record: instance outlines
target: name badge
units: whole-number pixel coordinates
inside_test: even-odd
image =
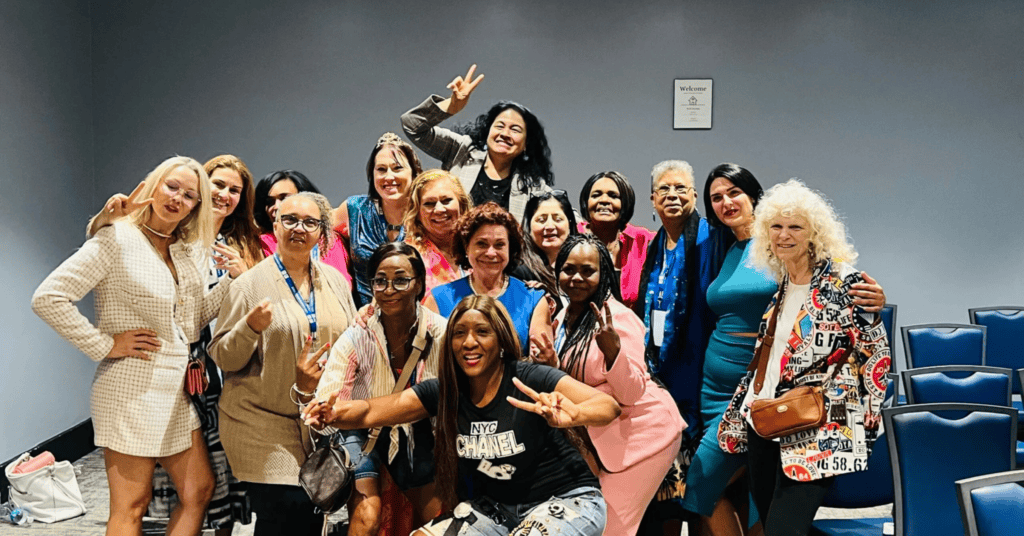
[[[656,309],[652,311],[652,320],[651,331],[654,344],[659,347],[663,344],[667,311],[663,310],[656,310]]]

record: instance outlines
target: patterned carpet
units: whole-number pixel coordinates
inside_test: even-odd
[[[8,524],[0,524],[0,533],[29,532],[34,536],[54,535],[97,536],[104,536],[109,509],[109,499],[108,488],[101,451],[96,450],[73,464],[82,471],[78,477],[79,485],[88,509],[84,516],[54,524],[35,523],[26,527],[13,527]],[[892,509],[890,505],[873,508],[859,509],[841,509],[823,508],[819,510],[817,519],[845,519],[890,517]],[[166,520],[152,520],[147,517],[144,523],[144,534],[149,535],[163,534],[166,527]],[[236,524],[232,534],[236,536],[251,536],[253,532],[253,525],[244,525]],[[333,521],[340,524],[344,522],[346,517],[343,510]],[[205,531],[203,536],[213,536],[213,531]],[[687,534],[685,527],[682,535]]]

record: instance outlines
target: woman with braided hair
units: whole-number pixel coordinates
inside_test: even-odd
[[[597,473],[608,504],[607,534],[635,536],[643,515],[680,448],[682,431],[686,426],[670,394],[652,381],[644,363],[644,327],[642,321],[619,301],[619,283],[610,254],[600,239],[592,235],[582,234],[569,237],[559,251],[555,266],[560,291],[568,298],[568,305],[557,317],[558,325],[554,344],[535,339],[543,362],[553,362],[576,379],[612,396],[622,408],[622,413],[608,425],[588,427],[584,438],[596,458]]]

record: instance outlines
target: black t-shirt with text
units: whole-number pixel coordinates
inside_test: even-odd
[[[466,394],[459,394],[457,453],[459,460],[460,481],[468,475],[472,478],[473,495],[488,497],[503,504],[524,504],[537,503],[582,486],[600,487],[598,481],[578,452],[565,437],[562,430],[553,428],[541,416],[513,407],[506,399],[507,395],[525,401],[532,401],[511,382],[513,375],[537,392],[552,392],[565,373],[555,368],[526,362],[511,362],[506,364],[498,392],[492,401],[483,407],[475,407]],[[436,416],[439,396],[438,379],[430,379],[412,387],[430,416]],[[466,491],[460,487],[459,500],[466,499]]]

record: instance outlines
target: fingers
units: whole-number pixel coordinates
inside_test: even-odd
[[[309,362],[317,362],[317,369],[323,369],[326,359],[323,358],[324,353],[329,350],[331,346],[330,341],[321,346],[317,352],[311,356]]]
[[[609,326],[613,325],[612,315],[609,304],[607,301],[604,303],[605,319],[605,324]]]
[[[132,212],[140,209],[152,204],[154,200],[150,197],[142,201],[132,203],[130,200],[126,209],[127,211]]]
[[[141,181],[129,195],[126,199],[127,201],[132,202],[136,200],[140,195],[145,186],[145,181]]]
[[[599,329],[604,330],[606,322],[605,319],[597,305],[592,302],[591,301],[590,306],[596,317],[598,324]]]
[[[308,356],[310,352],[312,344],[312,335],[307,335],[304,344],[301,354],[303,356]]]
[[[528,386],[523,383],[517,378],[513,377],[512,381],[517,388],[528,396],[535,401],[539,401],[539,397],[538,393]]]
[[[870,275],[865,272],[861,272],[862,277],[867,284],[872,285],[876,285],[878,284],[876,280],[871,277]]]
[[[475,71],[477,67],[477,65],[476,64],[472,64],[469,68],[466,75],[464,79],[467,81],[471,80]]]

